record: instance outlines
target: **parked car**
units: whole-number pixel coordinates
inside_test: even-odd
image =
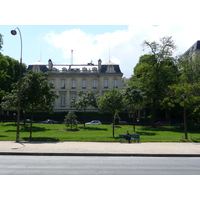
[[[98,125],[103,124],[98,120],[93,120],[90,122],[84,123],[87,125]]]
[[[44,123],[53,124],[57,124],[57,121],[49,119],[47,119],[47,120],[39,122],[37,123]]]
[[[119,121],[119,125],[128,125],[127,121]]]
[[[170,126],[169,122],[167,121],[159,121],[153,125],[157,126]]]
[[[21,121],[24,123],[31,123],[31,121],[30,119],[26,119]],[[33,124],[35,122],[33,121],[32,121]]]

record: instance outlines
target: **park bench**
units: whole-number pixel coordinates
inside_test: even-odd
[[[139,144],[140,136],[139,134],[129,134],[131,135],[131,139],[129,140],[132,140],[136,142],[136,140]],[[126,137],[126,134],[120,134],[118,138],[119,138],[121,142],[124,140],[128,140],[124,137]]]

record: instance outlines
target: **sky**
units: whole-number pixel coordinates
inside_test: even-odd
[[[125,77],[129,78],[133,73],[133,69],[138,62],[141,55],[150,52],[143,49],[142,44],[146,39],[148,42],[156,41],[165,36],[172,36],[176,44],[177,48],[175,55],[182,54],[198,40],[200,40],[199,11],[198,7],[199,3],[197,0],[193,0],[181,2],[174,0],[163,1],[159,0],[145,0],[135,1],[125,0],[121,1],[107,0],[96,1],[88,0],[83,1],[79,0],[68,1],[60,0],[46,4],[46,1],[37,0],[29,2],[20,0],[16,1],[12,0],[3,1],[0,16],[0,32],[3,36],[4,43],[2,53],[18,60],[20,59],[20,40],[19,33],[15,36],[11,35],[10,31],[18,27],[21,31],[23,47],[22,60],[27,66],[38,61],[47,64],[50,58],[54,64],[71,64],[71,50],[73,50],[73,64],[85,64],[92,61],[95,65],[100,58],[104,64],[110,60],[119,65]]]
[[[198,40],[200,40],[200,29],[194,25],[185,26],[181,25],[0,25],[0,32],[3,36],[3,46],[2,53],[18,60],[20,59],[20,52],[21,48],[19,30],[16,29],[18,34],[14,36],[9,32],[13,29],[19,27],[22,37],[22,60],[27,66],[38,61],[47,64],[50,58],[54,64],[75,64],[85,64],[92,61],[96,65],[99,58],[104,63],[110,61],[120,65],[121,70],[125,77],[128,78],[133,74],[133,69],[139,60],[140,56],[146,53],[150,53],[148,49],[144,50],[142,44],[145,40],[150,41],[159,41],[159,39],[165,36],[172,36],[177,46],[175,53],[176,55],[183,53]],[[71,50],[73,50],[73,58],[72,60]]]

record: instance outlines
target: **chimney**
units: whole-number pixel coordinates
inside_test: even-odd
[[[73,50],[71,50],[71,65],[73,65]]]
[[[100,72],[101,68],[101,64],[102,62],[100,58],[98,61],[98,69]]]
[[[48,61],[48,66],[50,71],[52,71],[53,67],[53,64],[50,58]]]

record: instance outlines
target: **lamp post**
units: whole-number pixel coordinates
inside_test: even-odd
[[[21,85],[22,69],[22,38],[20,29],[17,27],[16,26],[15,30],[11,30],[11,34],[14,35],[18,34],[17,33],[16,28],[19,31],[21,44],[21,48],[20,61],[20,73],[18,85],[18,101],[17,116],[17,125],[16,138],[16,142],[19,142],[20,125],[20,110],[21,104],[20,106],[21,100]]]

